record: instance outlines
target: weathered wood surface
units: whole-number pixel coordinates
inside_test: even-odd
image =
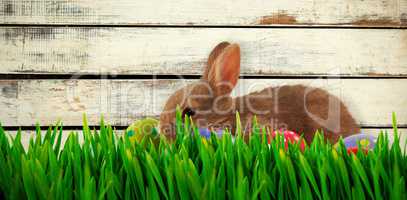
[[[22,131],[22,135],[21,142],[25,149],[28,150],[30,139],[31,137],[35,138],[36,132],[34,131],[29,130],[27,131]],[[77,133],[79,137],[78,138],[79,142],[83,144],[83,138],[82,131],[72,130],[64,130],[62,134],[61,140],[62,144],[65,144],[66,140],[67,140],[70,133],[73,132]],[[386,130],[388,134],[392,135],[393,131],[392,129],[362,129],[360,132],[374,135],[378,135],[381,131],[386,132]],[[400,142],[400,146],[402,149],[406,149],[407,133],[407,129],[403,128],[399,130]],[[10,137],[10,139],[15,138],[17,131],[7,131]],[[114,133],[116,133],[121,136],[123,135],[124,131],[122,130],[118,130]],[[45,134],[45,130],[41,133]]]
[[[172,0],[168,1],[156,0],[141,1],[131,0],[100,0],[96,1],[88,0],[46,0],[42,1],[34,0],[2,0],[0,4],[0,23],[7,24],[83,24],[112,25],[232,25],[236,26],[271,25],[301,25],[305,26],[316,25],[363,26],[406,26],[406,16],[407,10],[405,0],[354,0],[350,1],[336,0],[327,1],[323,0],[307,0],[294,2],[283,0],[256,0],[252,1],[238,0],[228,0],[224,1],[214,0]]]
[[[291,29],[231,28],[94,28],[83,27],[79,28],[51,27],[2,27],[0,31],[0,73],[102,74],[201,74],[208,55],[213,47],[218,43],[225,40],[240,43],[242,52],[242,74],[247,75],[359,75],[373,76],[378,75],[407,75],[407,30],[397,29]]]
[[[101,114],[114,125],[122,125],[126,126],[138,118],[148,116],[158,117],[165,102],[169,95],[192,80],[104,80],[16,80],[0,81],[1,94],[0,99],[0,120],[4,126],[30,126],[38,122],[43,125],[54,123],[59,119],[63,121],[65,125],[82,125],[82,113],[87,113],[90,125],[98,125]],[[310,86],[324,88],[342,99],[356,118],[364,126],[391,127],[391,113],[395,110],[400,125],[407,125],[407,96],[406,89],[407,79],[301,79],[281,79],[277,80],[267,79],[263,80],[247,79],[241,79],[233,95],[238,96],[270,86],[301,83]]]

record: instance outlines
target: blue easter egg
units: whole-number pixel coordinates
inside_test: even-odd
[[[211,133],[209,129],[205,128],[199,128],[199,132],[202,137],[209,138],[210,137],[210,133]]]
[[[359,143],[364,147],[368,147],[369,149],[373,149],[376,144],[377,139],[378,138],[370,134],[366,134],[360,133],[362,134],[358,134],[352,135],[347,137],[343,140],[346,147],[347,148],[358,147]]]
[[[209,139],[211,135],[211,131],[207,128],[199,128],[199,132],[201,136],[207,138],[205,139]],[[221,130],[216,130],[215,135],[219,137],[222,137],[223,131]]]

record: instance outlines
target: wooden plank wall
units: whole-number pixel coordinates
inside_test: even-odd
[[[0,120],[5,128],[14,129],[20,125],[31,130],[36,122],[46,125],[62,119],[68,128],[80,126],[83,112],[87,112],[91,125],[97,125],[102,113],[113,125],[125,127],[135,119],[146,116],[158,116],[168,95],[186,83],[196,80],[202,72],[206,58],[212,48],[221,41],[237,42],[242,46],[242,79],[233,95],[241,95],[263,87],[298,83],[325,88],[344,100],[364,129],[376,130],[391,127],[391,112],[396,112],[400,127],[407,127],[407,0],[364,0],[342,1],[305,0],[295,3],[283,0],[268,1],[218,0],[193,1],[187,0],[169,1],[101,0],[97,1],[85,0],[70,1],[66,0],[2,0],[0,6]],[[179,75],[186,75],[189,79],[185,80],[177,79]]]

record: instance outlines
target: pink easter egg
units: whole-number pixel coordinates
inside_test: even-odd
[[[275,138],[277,133],[279,134],[283,134],[284,138],[284,142],[286,150],[288,148],[288,144],[289,142],[293,144],[299,142],[301,138],[298,134],[293,131],[286,130],[284,131],[274,131],[271,135],[271,139],[269,136],[269,145],[270,143],[272,138]],[[305,143],[303,139],[302,139],[300,143],[300,149],[303,150],[304,150],[305,146]]]

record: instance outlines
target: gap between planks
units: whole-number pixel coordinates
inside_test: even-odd
[[[64,80],[90,80],[94,79],[99,80],[146,80],[150,79],[155,80],[187,79],[196,80],[201,79],[201,75],[187,74],[180,75],[160,74],[156,75],[138,74],[119,74],[115,75],[107,74],[82,74],[78,75],[70,74],[59,74],[41,73],[43,74],[35,73],[7,73],[9,74],[0,73],[0,80],[53,80],[57,79]],[[360,75],[345,74],[337,75],[331,74],[300,75],[302,74],[294,75],[269,75],[243,75],[238,78],[243,79],[407,79],[407,76],[401,75]]]
[[[309,25],[305,25],[297,24],[299,25],[281,24],[274,24],[265,26],[253,25],[252,26],[248,25],[171,25],[137,24],[105,24],[101,25],[93,24],[13,24],[9,23],[7,24],[0,24],[0,27],[45,27],[56,28],[60,27],[69,28],[155,28],[159,29],[174,28],[180,28],[215,29],[220,29],[227,28],[232,29],[236,28],[255,29],[402,29],[400,30],[407,29],[407,25],[390,25],[386,26],[385,24],[381,26],[363,25],[357,25],[359,26],[351,25],[325,25],[321,24]]]

